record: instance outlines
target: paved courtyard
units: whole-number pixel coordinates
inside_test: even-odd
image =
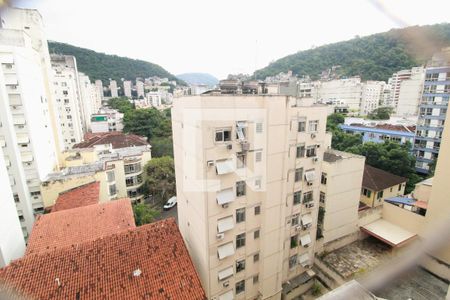
[[[354,275],[358,275],[371,270],[379,265],[383,261],[391,256],[390,247],[374,238],[369,237],[365,239],[357,241],[329,253],[322,257],[323,262],[345,279],[349,279]]]

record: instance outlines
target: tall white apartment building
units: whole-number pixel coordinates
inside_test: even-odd
[[[125,81],[123,82],[124,88],[124,95],[129,98],[131,99],[132,97],[132,82],[130,81]]]
[[[301,293],[306,285],[311,284],[314,274],[310,268],[314,261],[314,250],[317,222],[321,164],[324,150],[330,146],[331,136],[325,133],[327,110],[326,106],[313,103],[312,99],[298,99],[290,96],[272,95],[204,95],[184,97],[174,99],[172,118],[178,205],[179,226],[209,299],[279,299],[283,294],[288,300]]]
[[[20,258],[25,253],[25,241],[23,237],[22,230],[13,195],[8,177],[9,177],[7,168],[5,163],[3,151],[0,148],[0,179],[0,189],[2,192],[2,198],[0,201],[0,268],[1,268],[8,264],[13,260]]]
[[[162,105],[162,97],[161,92],[150,92],[146,94],[147,103],[153,107],[158,107]]]
[[[98,101],[95,97],[96,93],[93,91],[94,87],[91,83],[89,77],[83,73],[78,72],[78,77],[80,89],[80,95],[83,114],[83,122],[84,134],[90,130],[90,116],[95,112],[94,108],[96,108],[94,102]]]
[[[414,68],[399,71],[395,73],[391,77],[388,82],[391,86],[391,104],[390,106],[397,110],[399,103],[401,90],[403,89],[403,105],[407,104],[409,98],[416,94],[415,91],[419,85],[423,85],[424,71],[424,67],[412,67]],[[404,81],[409,81],[407,80],[413,79],[413,81],[408,83],[403,84]],[[421,77],[423,82],[419,83]]]
[[[410,78],[405,80],[401,81],[400,86],[400,91],[398,95],[398,100],[396,106],[396,116],[417,116],[420,102],[422,95],[424,85],[425,77],[425,69],[421,67],[411,68],[411,73]]]
[[[145,97],[145,92],[144,83],[142,81],[138,80],[136,80],[136,86],[137,94],[138,98],[143,97]]]
[[[31,231],[34,220],[34,213],[43,211],[43,205],[40,190],[40,182],[57,167],[57,145],[60,141],[57,136],[58,130],[54,127],[58,122],[50,102],[52,98],[50,64],[46,40],[43,34],[41,17],[36,10],[4,8],[0,15],[2,27],[0,31],[0,60],[1,64],[0,77],[0,143],[2,147],[13,195],[23,232],[25,236]]]
[[[97,94],[97,98],[100,98],[100,103],[99,107],[101,107],[104,96],[104,91],[103,84],[101,80],[95,80],[95,85]]]
[[[346,105],[351,112],[359,112],[361,103],[363,85],[359,77],[351,77],[353,78],[339,79],[327,81],[322,82],[318,88],[318,98],[322,103],[326,103],[340,105]]]
[[[118,97],[118,89],[117,82],[114,80],[110,80],[110,84],[109,88],[110,86],[111,97],[113,98]]]
[[[360,115],[366,115],[378,108],[383,99],[383,93],[385,82],[381,81],[368,81],[363,84],[362,89],[361,104]]]
[[[87,131],[85,125],[87,124],[86,117],[89,119],[90,115],[85,117],[84,114],[89,112],[84,110],[91,105],[85,102],[89,102],[89,98],[82,99],[80,82],[76,64],[76,60],[74,56],[52,54],[51,57],[52,68],[54,72],[53,82],[54,86],[55,109],[58,113],[60,122],[62,136],[65,150],[71,149],[73,145],[82,141],[85,132]]]

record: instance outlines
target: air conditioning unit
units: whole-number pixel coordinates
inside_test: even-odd
[[[313,133],[311,135],[312,140],[313,139],[317,136]]]
[[[307,244],[302,247],[307,248],[309,247],[309,244]]]
[[[307,264],[308,265],[306,265],[303,267],[308,269],[312,267],[311,266]]]
[[[248,151],[250,148],[250,144],[247,142],[243,142],[242,144],[241,142],[242,151]]]
[[[225,281],[224,283],[223,281],[223,287],[228,287],[229,285],[229,281]]]
[[[302,227],[299,225],[298,224],[295,228],[295,231],[300,231]]]
[[[312,161],[314,162],[318,162],[319,161],[318,157],[313,157]]]
[[[227,144],[227,149],[230,150],[232,149],[232,144]]]
[[[217,239],[220,240],[224,239],[225,235],[224,233],[218,233],[216,236]]]
[[[222,204],[222,208],[228,208],[228,204]]]
[[[308,203],[304,205],[308,208],[310,208],[314,207],[314,203]]]
[[[313,182],[307,182],[307,186],[312,186],[313,184]]]
[[[207,162],[207,166],[210,167],[211,167],[215,165],[214,161],[210,160],[208,161]]]

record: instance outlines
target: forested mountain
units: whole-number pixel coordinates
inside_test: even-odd
[[[217,78],[210,74],[206,73],[183,73],[185,74],[180,74],[176,76],[189,84],[205,84],[209,86],[214,86],[218,84],[220,82]]]
[[[450,46],[450,23],[432,25],[407,27],[402,29],[394,29],[387,32],[364,37],[357,37],[350,40],[322,46],[296,53],[274,61],[264,68],[256,71],[256,76],[260,79],[290,70],[299,76],[308,75],[314,79],[318,78],[321,72],[335,65],[340,65],[339,75],[346,76],[360,75],[363,80],[386,80],[396,71],[425,63],[433,54],[442,48]]]
[[[175,80],[179,83],[185,84],[184,82],[173,75],[160,66],[149,62],[123,57],[96,52],[92,50],[78,47],[67,44],[52,41],[48,41],[49,53],[72,55],[76,57],[78,70],[88,75],[92,81],[98,79],[102,80],[106,84],[110,78],[118,81],[122,78],[133,81],[138,77],[147,78],[145,77],[157,76],[162,78],[166,77],[171,80]]]

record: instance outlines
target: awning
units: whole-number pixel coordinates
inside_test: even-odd
[[[222,259],[232,255],[234,255],[235,251],[234,249],[233,242],[231,242],[226,244],[225,244],[218,247],[218,253],[219,259]]]
[[[22,155],[22,162],[29,162],[33,161],[33,157],[31,153],[30,154],[26,153],[25,153],[23,154]]]
[[[311,243],[311,238],[309,232],[308,234],[301,236],[300,239],[302,246],[303,246],[307,245]]]
[[[309,254],[307,253],[305,253],[299,256],[299,262],[304,268],[307,265],[309,265]]]
[[[221,205],[232,202],[235,198],[233,188],[230,188],[217,192],[217,201],[219,205]]]
[[[385,201],[392,203],[394,203],[408,205],[413,206],[416,201],[416,200],[412,198],[402,197],[392,197],[390,198],[386,198]]]
[[[304,226],[312,223],[312,215],[310,214],[305,214],[301,216],[302,225],[304,225]]]
[[[28,135],[18,135],[17,138],[17,142],[20,144],[24,144],[29,143],[30,140],[29,139]]]
[[[315,177],[315,171],[313,170],[309,170],[311,171],[306,171],[304,175],[307,182],[309,182],[314,181]]]
[[[227,268],[218,272],[218,278],[219,280],[223,280],[232,276],[233,276],[233,266],[231,266]]]
[[[232,160],[222,160],[220,161],[216,161],[216,171],[218,175],[227,174],[233,172],[234,172],[234,164]]]
[[[24,125],[26,122],[25,118],[23,117],[14,116],[13,119],[14,126],[15,125]]]
[[[400,246],[416,236],[417,235],[406,230],[401,227],[391,223],[383,219],[379,219],[376,221],[361,227],[361,231],[362,230],[367,233],[388,244],[393,247],[397,247]]]
[[[0,147],[5,147],[6,145],[6,144],[5,140],[1,139],[0,142]]]
[[[217,227],[218,234],[229,230],[233,228],[234,226],[234,221],[233,216],[228,216],[230,217],[223,218],[218,220]]]
[[[231,290],[219,296],[219,300],[232,300],[234,299],[233,290]]]

